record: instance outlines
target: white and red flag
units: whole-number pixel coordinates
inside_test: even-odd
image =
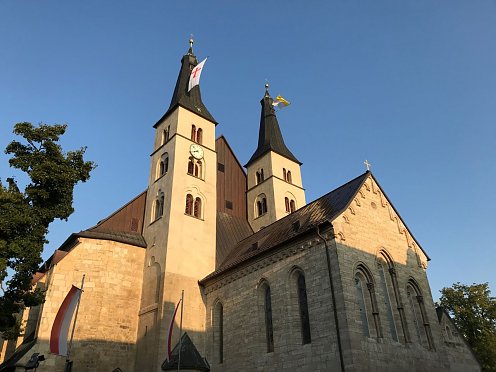
[[[172,357],[172,352],[171,347],[173,328],[176,314],[180,304],[181,304],[182,299],[181,299],[176,306],[174,312],[172,316],[167,335],[168,335],[167,344],[167,357],[169,361],[170,361]]]
[[[206,57],[202,62],[195,66],[191,72],[188,87],[188,93],[194,86],[199,85],[200,78],[203,67],[207,59]]]
[[[72,317],[76,308],[82,292],[82,290],[73,285],[63,302],[57,313],[52,329],[50,339],[50,353],[57,354],[63,356],[67,356],[68,348],[68,334]]]

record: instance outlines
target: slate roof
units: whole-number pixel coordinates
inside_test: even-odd
[[[272,106],[273,100],[267,91],[260,102],[262,107],[261,112],[258,146],[256,150],[248,162],[245,166],[246,167],[261,157],[269,151],[273,151],[301,165],[302,164],[290,151],[285,144],[283,138],[278,122],[273,105]]]
[[[246,218],[237,217],[223,212],[217,212],[216,251],[216,267],[219,267],[236,244],[245,238],[253,234],[253,231]]]
[[[189,77],[193,68],[199,63],[196,57],[193,53],[191,46],[188,53],[181,58],[181,67],[169,108],[159,121],[154,125],[154,129],[170,114],[179,106],[183,107],[216,124],[218,124],[203,103],[201,97],[199,85],[195,86],[188,93],[188,87]]]
[[[343,212],[351,202],[363,183],[371,173],[368,171],[363,174],[289,215],[275,222],[252,235],[244,239],[231,248],[231,252],[217,270],[210,274],[199,282],[203,284],[223,273],[233,269],[243,263],[256,258],[288,241],[314,229],[317,225],[331,221]]]
[[[181,363],[180,370],[189,370],[202,371],[206,372],[210,371],[210,367],[206,359],[201,356],[194,344],[185,331],[181,338]],[[178,370],[179,347],[180,345],[178,342],[172,351],[172,356],[171,361],[165,360],[161,366],[162,370]]]

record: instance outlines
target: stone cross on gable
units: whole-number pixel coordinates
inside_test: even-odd
[[[370,168],[372,164],[367,161],[369,160],[365,160],[364,164],[366,167],[367,171],[370,171]]]

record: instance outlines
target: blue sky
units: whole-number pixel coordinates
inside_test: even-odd
[[[20,121],[70,124],[62,143],[66,150],[87,146],[87,158],[99,164],[88,183],[77,185],[74,204],[77,211],[67,221],[52,224],[45,259],[72,233],[92,226],[146,188],[154,133],[152,126],[168,107],[189,35],[195,34],[194,50],[199,59],[209,56],[201,81],[203,100],[219,124],[216,133],[225,135],[243,165],[256,148],[261,100],[267,78],[272,96],[280,94],[293,103],[277,115],[287,145],[303,163],[302,174],[308,202],[364,172],[363,160],[372,162],[372,171],[421,245],[432,258],[428,271],[434,299],[442,287],[456,283],[488,282],[494,291],[496,248],[492,234],[495,225],[496,111],[496,3],[492,1],[374,1],[242,2],[156,1],[139,2],[119,1],[0,1],[0,146],[2,150],[13,139],[12,126]],[[6,155],[0,154],[0,178],[16,174],[8,165]]]

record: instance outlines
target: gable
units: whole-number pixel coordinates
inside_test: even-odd
[[[385,249],[393,254],[395,261],[403,263],[414,262],[425,269],[430,259],[410,231],[388,198],[371,173],[362,184],[343,212],[333,218],[333,224],[337,241],[341,244],[354,247],[374,255],[381,249]]]

